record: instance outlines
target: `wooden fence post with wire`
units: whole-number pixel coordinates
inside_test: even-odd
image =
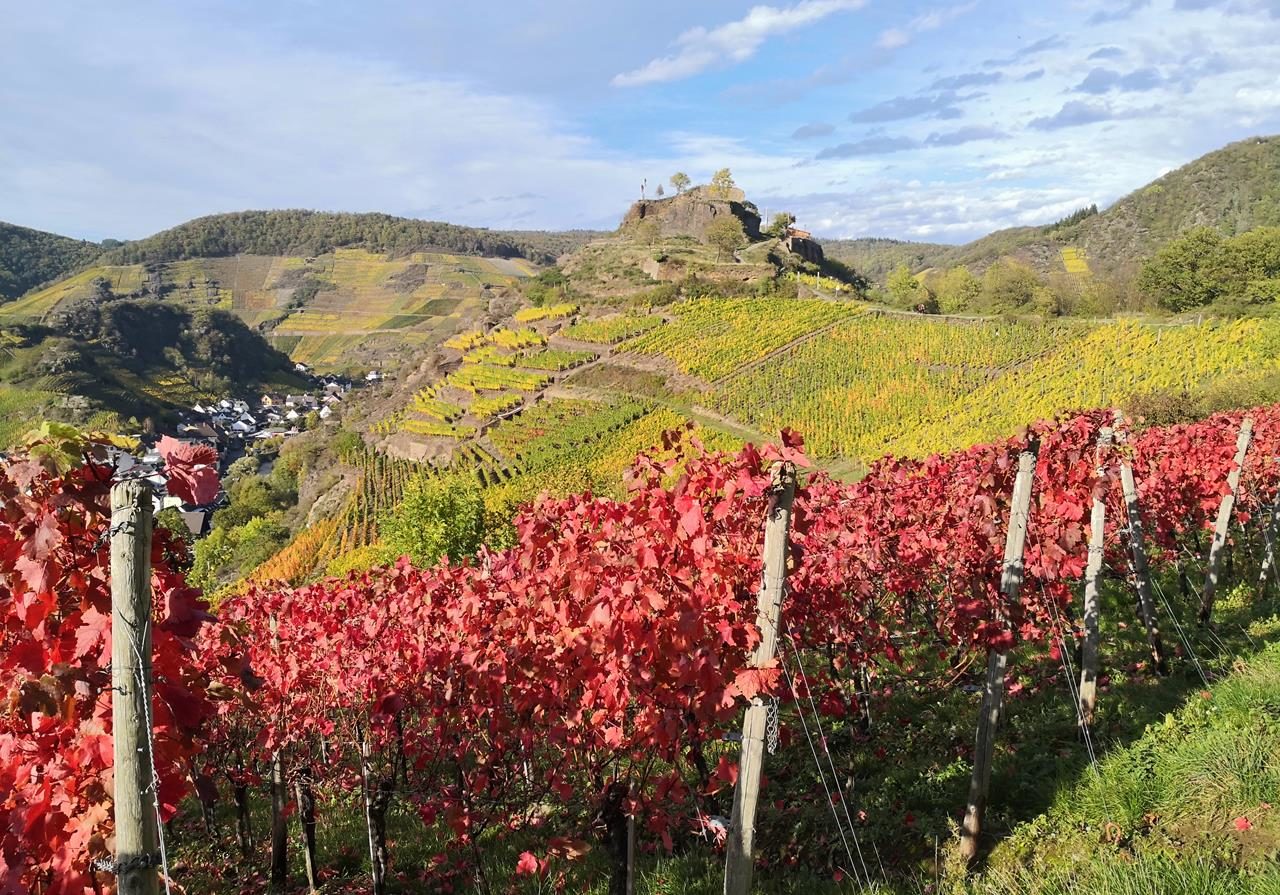
[[[756,695],[746,710],[744,718],[738,780],[736,785],[726,851],[724,895],[746,895],[750,889],[753,870],[755,819],[765,747],[768,709],[764,699]],[[796,485],[796,470],[793,464],[785,461],[774,466],[769,508],[767,512],[763,551],[764,565],[757,609],[757,624],[761,637],[751,661],[751,667],[763,667],[775,658],[782,599],[785,593],[791,515]]]
[[[1163,675],[1168,673],[1168,667],[1154,606],[1150,574],[1146,553],[1142,519],[1131,461],[1128,456],[1121,455],[1120,470],[1123,496],[1126,507],[1131,565],[1138,595],[1139,614],[1146,630],[1149,647],[1157,672]],[[1117,425],[1123,422],[1123,416],[1117,412]],[[1117,440],[1123,442],[1126,438],[1118,432]]]
[[[1097,680],[1100,666],[1099,649],[1100,639],[1099,582],[1103,565],[1105,543],[1106,497],[1105,483],[1109,481],[1106,474],[1114,432],[1109,426],[1100,430],[1097,446],[1099,483],[1095,487],[1092,506],[1083,603],[1083,616],[1085,636],[1082,646],[1079,691],[1079,705],[1080,723],[1084,726],[1092,723],[1097,697]]]
[[[153,506],[152,486],[144,478],[117,483],[111,490],[110,553],[110,579],[112,606],[112,704],[114,771],[113,805],[116,843],[115,870],[118,895],[158,895],[160,867],[162,862],[159,845],[157,790],[152,758],[151,717],[152,594],[150,585]]]
[[[1206,565],[1206,573],[1198,619],[1203,626],[1211,621],[1219,577],[1219,569],[1232,515],[1237,497],[1242,470],[1252,437],[1253,419],[1247,416],[1241,424],[1237,440],[1233,467],[1228,476],[1228,492],[1222,497],[1217,516]]]
[[[1266,586],[1270,575],[1276,564],[1275,548],[1277,535],[1280,534],[1280,491],[1277,491],[1262,527],[1262,531],[1264,543],[1264,557],[1260,568],[1257,586],[1257,596],[1260,600],[1265,594]]]
[[[996,730],[1002,710],[1008,653],[991,649],[988,655],[988,666],[975,741],[974,762],[966,812],[961,832],[960,854],[971,864],[977,855],[989,789]],[[1020,455],[1011,501],[1010,515],[1001,578],[1000,590],[1011,602],[1016,602],[1020,594],[1024,576],[1023,560],[1032,487],[1037,459],[1038,445],[1033,442]]]

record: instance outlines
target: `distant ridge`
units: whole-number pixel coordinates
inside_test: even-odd
[[[372,213],[325,212],[296,210],[246,211],[205,216],[115,248],[101,259],[104,264],[153,263],[244,254],[265,255],[317,255],[339,248],[359,248],[398,255],[427,250],[492,257],[521,257],[538,264],[552,264],[560,255],[601,235],[593,231],[544,232],[540,231],[500,231]]]
[[[100,245],[12,224],[0,222],[0,301],[15,298],[37,286],[61,277],[89,263],[103,251]]]
[[[966,265],[977,273],[1002,257],[1012,257],[1044,273],[1063,270],[1062,249],[1081,248],[1093,270],[1114,270],[1136,264],[1179,235],[1199,226],[1212,227],[1231,234],[1259,227],[1280,225],[1280,135],[1242,140],[1205,155],[1132,192],[1103,211],[1058,224],[1001,230],[960,246],[878,239],[822,240],[828,255],[851,265],[870,278],[882,283],[889,272],[904,262],[913,271]]]

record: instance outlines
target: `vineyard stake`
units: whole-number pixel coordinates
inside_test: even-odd
[[[288,870],[287,854],[288,832],[288,823],[285,813],[288,801],[288,797],[282,753],[278,749],[272,756],[270,779],[272,820],[271,869],[271,889],[283,891],[287,884]]]
[[[111,488],[110,575],[112,602],[112,695],[117,892],[121,895],[157,895],[159,888],[160,855],[157,822],[156,783],[153,771],[150,719],[152,639],[151,626],[152,597],[150,588],[153,499],[150,482],[141,479],[121,482]]]
[[[288,800],[282,751],[278,748],[272,754],[270,777],[271,805],[272,818],[270,864],[270,885],[272,890],[283,890],[287,884],[288,872],[288,857],[287,853],[288,827],[285,811]],[[273,652],[279,653],[280,646],[278,617],[272,615],[269,620]]]
[[[991,649],[988,654],[988,666],[975,741],[974,763],[967,807],[961,834],[960,853],[968,863],[972,863],[977,855],[989,789],[996,730],[1001,715],[1008,653]],[[1018,600],[1024,576],[1023,560],[1031,493],[1037,457],[1037,445],[1033,444],[1020,454],[1013,491],[1001,579],[1000,590],[1012,603]]]
[[[1122,489],[1127,512],[1129,541],[1134,577],[1138,595],[1138,604],[1140,615],[1145,627],[1149,646],[1157,672],[1163,675],[1169,672],[1154,607],[1141,515],[1131,461],[1122,455],[1120,467]]]
[[[765,746],[767,707],[764,699],[758,695],[752,698],[744,717],[738,777],[728,835],[724,889],[725,895],[746,895],[750,890],[753,866],[754,825]],[[751,666],[758,668],[771,662],[775,656],[781,605],[785,590],[789,528],[796,484],[796,469],[790,462],[782,462],[773,467],[770,504],[767,512],[763,552],[764,564],[762,581],[758,599],[756,623],[762,637],[751,659]]]
[[[296,773],[295,784],[295,799],[301,827],[305,869],[309,894],[314,895],[318,892],[318,885],[316,859],[316,825],[314,793],[312,787],[313,774],[311,766],[304,766]]]
[[[1092,722],[1097,696],[1097,679],[1100,665],[1099,656],[1099,580],[1103,562],[1106,511],[1105,490],[1100,486],[1095,486],[1091,514],[1090,535],[1085,580],[1083,613],[1085,633],[1081,659],[1081,674],[1079,688],[1079,705],[1082,724],[1086,725]],[[1113,438],[1113,429],[1104,426],[1099,433],[1098,452],[1100,460],[1109,452]],[[1105,460],[1099,464],[1099,475],[1105,480]]]
[[[1264,596],[1268,577],[1275,564],[1275,543],[1277,535],[1280,530],[1280,493],[1278,493],[1270,509],[1268,517],[1263,527],[1263,534],[1265,547],[1264,558],[1260,570],[1257,588],[1257,595],[1260,600]]]
[[[1210,623],[1215,600],[1223,548],[1225,544],[1245,459],[1252,437],[1253,420],[1247,416],[1242,422],[1237,439],[1234,465],[1228,476],[1228,493],[1222,497],[1217,516],[1206,565],[1206,574],[1198,619],[1202,625]]]

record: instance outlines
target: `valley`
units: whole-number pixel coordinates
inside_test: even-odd
[[[1234,144],[1103,209],[961,246],[816,239],[786,212],[767,222],[724,168],[706,186],[672,177],[674,195],[634,202],[611,233],[491,231],[378,215],[282,211],[210,216],[134,242],[96,246],[12,227],[0,321],[1,570],[11,589],[15,713],[58,731],[37,744],[51,766],[91,739],[92,756],[64,773],[58,798],[82,814],[45,829],[17,872],[44,885],[58,872],[89,888],[73,839],[108,828],[93,782],[112,753],[81,720],[103,710],[107,542],[100,533],[113,477],[142,468],[184,518],[158,514],[152,542],[165,705],[156,776],[182,796],[168,809],[173,877],[189,891],[474,891],[707,892],[720,890],[746,756],[744,712],[763,711],[757,891],[1055,895],[1072,890],[1122,894],[1135,866],[1170,892],[1245,894],[1276,883],[1274,690],[1279,632],[1274,578],[1280,451],[1280,219],[1269,174],[1280,140]],[[787,590],[774,654],[757,659],[764,621],[753,621],[772,543]],[[73,670],[26,681],[15,662],[36,654]],[[41,622],[46,611],[79,628],[73,652]],[[2,777],[31,802],[39,772]],[[1232,178],[1231,215],[1205,179]],[[164,435],[207,462],[194,473]],[[27,819],[27,807],[0,801],[0,816]]]

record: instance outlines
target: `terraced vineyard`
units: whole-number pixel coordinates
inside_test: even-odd
[[[563,335],[569,339],[596,344],[615,344],[627,338],[655,329],[664,322],[660,315],[618,315],[579,322],[565,329]]]
[[[905,432],[892,449],[914,456],[954,448],[1015,431],[1026,422],[1064,410],[1108,405],[1134,393],[1160,389],[1193,390],[1210,382],[1236,377],[1255,378],[1280,369],[1280,321],[1253,319],[1171,327],[1146,326],[1128,322],[1103,325],[1083,331],[1042,356],[959,397],[924,423]]]
[[[513,318],[517,323],[524,323],[545,320],[553,320],[568,317],[578,312],[579,306],[572,303],[561,303],[547,306],[524,308],[514,313]]]
[[[929,320],[867,315],[843,323],[818,338],[809,339],[756,367],[731,377],[712,392],[709,403],[718,410],[768,433],[789,426],[801,432],[814,456],[871,458],[879,455],[920,424],[965,395],[1003,373],[1009,366],[1025,361],[1071,335],[1065,327],[1040,324],[947,324]]]
[[[142,293],[192,305],[221,307],[234,312],[250,325],[264,327],[275,345],[294,359],[324,370],[367,364],[373,356],[401,355],[403,348],[427,348],[440,343],[483,311],[490,291],[512,289],[534,269],[523,261],[420,252],[398,258],[351,248],[311,258],[248,255],[167,262],[145,269],[140,265],[93,267],[18,300],[0,305],[0,320],[38,321],[61,307],[95,293],[98,280],[105,280],[113,292],[125,295]],[[542,315],[531,319],[550,319],[567,311],[562,305],[536,310]]]
[[[114,292],[128,294],[140,288],[144,281],[145,273],[141,265],[125,266],[95,266],[42,289],[28,294],[18,300],[0,304],[0,322],[17,321],[27,322],[40,320],[64,303],[90,296],[96,289],[95,282],[104,280]]]
[[[554,399],[539,404],[516,417],[501,424],[491,433],[492,442],[513,462],[534,468],[543,468],[567,447],[595,440],[637,419],[651,408],[643,403],[624,400],[612,405],[594,401]]]
[[[704,299],[673,306],[674,320],[619,345],[621,351],[666,357],[682,372],[710,381],[729,374],[741,365],[761,359],[797,339],[863,312],[858,306],[822,300],[760,299]]]

